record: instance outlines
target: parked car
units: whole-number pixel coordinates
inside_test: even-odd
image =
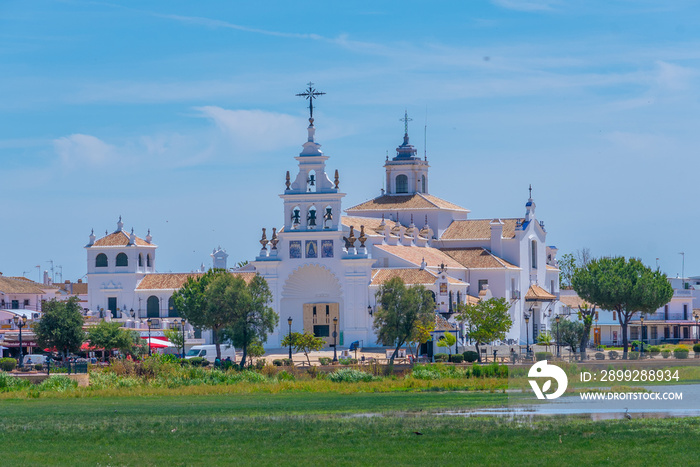
[[[185,357],[187,359],[198,357],[206,358],[209,362],[214,363],[216,358],[216,346],[212,344],[213,345],[203,345],[193,346],[187,353]],[[225,360],[229,356],[233,362],[236,363],[236,355],[235,348],[231,345],[223,344],[220,346],[221,352],[221,361]]]

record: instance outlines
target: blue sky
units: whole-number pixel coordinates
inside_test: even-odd
[[[524,0],[364,2],[302,2],[160,1],[120,2],[36,0],[0,2],[0,160],[3,220],[0,236],[0,270],[6,275],[26,274],[36,280],[51,260],[63,267],[63,278],[74,280],[86,274],[84,246],[90,232],[114,231],[119,214],[142,238],[150,228],[158,248],[159,271],[188,271],[210,262],[211,249],[221,244],[234,262],[255,257],[261,228],[281,225],[285,170],[295,171],[295,159],[306,137],[306,102],[295,96],[311,80],[325,93],[315,108],[317,135],[332,169],[340,169],[345,208],[376,196],[382,186],[384,156],[401,143],[403,109],[409,111],[411,140],[422,154],[427,121],[427,155],[431,163],[431,193],[470,209],[472,218],[523,216],[528,184],[532,183],[538,218],[545,222],[549,242],[565,253],[588,246],[594,255],[633,255],[673,276],[681,272],[680,250],[686,252],[686,274],[700,274],[697,203],[700,136],[700,6],[695,2]]]

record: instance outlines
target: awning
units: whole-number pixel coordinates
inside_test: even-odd
[[[159,348],[176,347],[176,346],[167,340],[155,338],[149,338],[151,339],[146,338],[149,344],[150,348]]]
[[[543,302],[550,302],[556,300],[556,296],[549,293],[541,287],[537,285],[531,285],[526,294],[525,299],[526,301]]]
[[[105,349],[93,347],[87,340],[85,343],[84,341],[80,348],[81,351],[90,351],[103,350]]]

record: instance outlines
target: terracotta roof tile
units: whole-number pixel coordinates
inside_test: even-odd
[[[434,331],[453,331],[457,329],[454,325],[448,322],[444,317],[437,313],[435,315],[435,327]]]
[[[447,229],[445,230],[440,238],[442,240],[473,239],[483,239],[487,240],[491,238],[491,231],[490,224],[493,219],[477,219],[473,220],[469,220],[453,221]],[[515,226],[518,221],[523,221],[523,219],[500,219],[503,223],[503,238],[515,238]]]
[[[484,248],[443,248],[442,251],[457,261],[463,266],[472,269],[502,269],[506,268],[515,269],[519,269],[518,267],[494,255]]]
[[[42,295],[45,293],[42,287],[44,285],[28,280],[17,279],[0,276],[0,292],[7,294],[29,294]]]
[[[381,218],[361,217],[351,216],[341,216],[341,222],[344,226],[348,227],[353,226],[355,230],[356,236],[359,236],[360,228],[361,225],[364,225],[367,234],[378,234],[383,232],[383,227],[379,224],[381,224],[382,220]]]
[[[525,299],[527,301],[552,301],[556,300],[556,296],[549,293],[541,287],[537,285],[531,285],[526,294]]]
[[[146,275],[138,285],[136,289],[139,290],[176,290],[183,286],[189,277],[196,278],[201,277],[204,273],[156,273]],[[231,272],[231,274],[242,277],[246,283],[250,283],[255,274],[254,272]]]
[[[443,263],[449,268],[454,268],[463,269],[463,266],[445,253],[437,249],[430,247],[424,247],[397,245],[375,245],[375,247],[419,266],[424,258],[427,265],[432,267],[436,267]]]
[[[562,293],[559,300],[566,306],[573,308],[577,308],[583,304],[586,301],[575,293],[571,294],[566,294]]]
[[[463,211],[469,211],[457,205],[428,194],[417,193],[409,195],[384,195],[365,202],[347,209],[346,212],[357,211],[394,211],[424,209],[439,209]]]
[[[95,241],[92,246],[127,246],[129,243],[130,235],[124,231],[120,230],[112,233]],[[135,238],[135,244],[139,246],[147,246],[152,245],[144,240],[137,236]]]
[[[417,268],[383,268],[381,269],[373,269],[371,285],[380,285],[396,277],[401,278],[405,284],[410,285],[420,284],[425,285],[433,285],[437,279],[435,275],[428,271]]]

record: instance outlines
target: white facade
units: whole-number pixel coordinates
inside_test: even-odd
[[[337,316],[338,344],[361,341],[366,345],[376,345],[371,311],[376,310],[375,293],[387,274],[400,276],[409,284],[422,284],[435,294],[437,311],[448,318],[460,302],[478,300],[480,289],[487,289],[496,297],[504,297],[510,302],[513,327],[508,335],[512,343],[532,342],[541,330],[549,329],[560,304],[557,300],[559,271],[556,265],[556,248],[547,246],[544,225],[536,219],[533,198],[527,200],[524,218],[468,220],[469,210],[431,195],[428,189],[428,162],[417,157],[406,133],[395,158],[385,161],[387,193],[347,210],[348,216],[340,216],[342,197],[337,170],[333,182],[327,174],[326,157],[315,140],[315,129],[311,119],[307,141],[297,158],[298,168],[295,178],[287,171],[286,188],[282,194],[284,218],[281,229],[273,228],[271,239],[263,228],[262,249],[250,266],[267,280],[274,297],[271,305],[280,316],[280,323],[268,340],[266,347],[280,347],[282,339],[289,332],[288,319],[292,319],[291,331],[313,332],[330,342]],[[530,315],[530,325],[526,330],[524,317]]]

